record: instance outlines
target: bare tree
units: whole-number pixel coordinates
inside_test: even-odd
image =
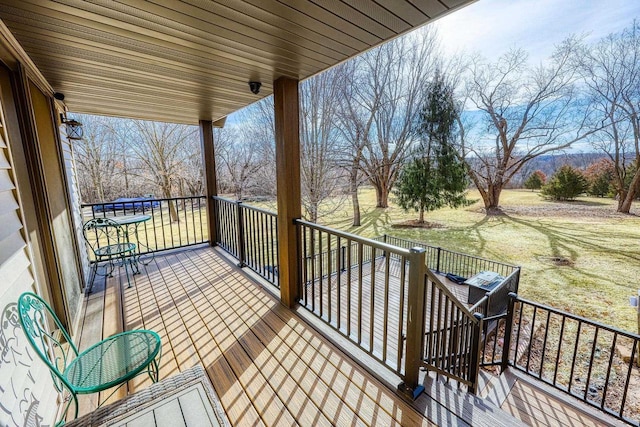
[[[101,202],[119,196],[116,192],[118,176],[117,170],[119,153],[117,140],[111,130],[111,119],[104,117],[84,115],[79,117],[84,126],[84,139],[73,142],[74,154],[78,170],[78,180],[81,197],[84,202]]]
[[[470,176],[481,195],[487,212],[498,208],[502,190],[526,163],[539,156],[569,147],[594,131],[586,128],[588,110],[579,101],[575,84],[576,76],[569,62],[573,50],[569,41],[559,46],[548,64],[530,67],[526,53],[520,49],[514,49],[503,55],[494,64],[477,57],[472,59],[466,84],[466,108],[476,110],[473,114],[479,117],[479,127],[472,133],[467,125],[466,129],[461,125],[460,151],[469,169]]]
[[[591,95],[591,101],[599,115],[601,121],[598,126],[606,125],[594,140],[594,146],[605,153],[614,164],[614,185],[618,200],[617,212],[629,213],[633,201],[640,191],[640,23],[634,21],[632,25],[619,33],[609,35],[591,46],[581,44],[574,57]]]
[[[359,163],[360,170],[376,190],[377,200],[377,207],[387,207],[389,195],[408,150],[414,139],[414,121],[426,88],[425,82],[436,67],[438,58],[437,39],[434,31],[428,28],[394,40],[355,58],[357,90],[352,93],[356,98],[348,112],[356,126],[351,140],[356,148],[355,157],[360,156]]]
[[[301,168],[302,202],[308,219],[312,222],[317,222],[319,217],[337,208],[340,203],[332,203],[328,207],[327,202],[331,196],[335,196],[343,181],[342,170],[337,165],[338,131],[335,125],[338,109],[338,98],[341,91],[340,88],[343,83],[342,68],[334,68],[309,79],[301,84],[300,96],[301,118],[300,122],[301,152]]]
[[[342,69],[343,82],[340,86],[341,93],[339,99],[340,112],[337,116],[337,123],[341,145],[338,151],[340,155],[338,162],[348,173],[349,179],[349,193],[351,197],[353,213],[353,226],[361,226],[361,216],[358,189],[365,180],[364,175],[361,170],[364,150],[369,138],[373,126],[376,109],[380,102],[374,96],[373,100],[361,89],[366,87],[365,83],[366,75],[358,72],[357,61],[352,60],[340,65]]]
[[[129,119],[103,117],[104,127],[100,132],[104,135],[109,135],[113,142],[117,151],[116,157],[117,183],[118,192],[116,197],[129,197],[140,194],[143,190],[144,186],[139,182],[133,182],[131,180],[135,162],[132,158],[132,153],[130,147],[131,141],[135,141],[130,121]]]
[[[173,187],[177,185],[181,165],[183,161],[183,152],[181,148],[191,139],[197,139],[197,127],[175,124],[135,120],[131,122],[137,139],[131,147],[141,165],[137,172],[137,175],[156,184],[160,189],[164,198],[171,198],[173,194]],[[173,221],[178,221],[178,216],[175,206],[170,202],[170,214]]]
[[[204,167],[202,161],[201,148],[200,141],[196,138],[188,138],[180,148],[181,153],[179,156],[181,159],[178,170],[179,192],[179,196],[197,196],[205,194]]]
[[[256,174],[263,167],[264,162],[261,158],[259,151],[255,149],[251,141],[240,137],[241,133],[233,128],[226,128],[224,129],[214,129],[214,136],[215,149],[217,160],[217,167],[221,180],[221,185],[229,192],[233,193],[236,200],[241,200],[246,196],[248,191],[254,189],[259,181],[256,178]]]
[[[342,171],[336,164],[338,136],[336,125],[340,90],[343,83],[342,73],[338,67],[300,83],[300,111],[301,179],[302,201],[306,217],[313,222],[337,207],[337,203],[327,201],[337,194],[343,181]],[[218,149],[222,157],[221,161],[226,167],[222,172],[226,179],[237,183],[241,181],[258,195],[275,196],[275,130],[273,97],[268,97],[241,111],[234,119],[238,143],[226,142],[227,147]]]
[[[239,141],[246,146],[246,150],[250,150],[253,162],[257,166],[252,169],[250,188],[252,193],[257,196],[275,198],[276,194],[275,144],[275,123],[273,97],[269,96],[255,103],[236,113],[236,135]]]

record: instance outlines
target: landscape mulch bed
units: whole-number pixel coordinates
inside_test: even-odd
[[[392,228],[418,228],[433,229],[446,228],[443,224],[431,222],[426,221],[421,223],[417,220],[408,220],[398,223],[392,224]]]

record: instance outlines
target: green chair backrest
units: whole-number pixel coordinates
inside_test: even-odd
[[[18,301],[19,321],[28,340],[38,355],[50,369],[54,383],[59,392],[63,392],[63,384],[68,390],[73,389],[63,375],[65,368],[72,359],[78,355],[78,350],[68,333],[49,305],[35,293],[25,292],[20,296]],[[49,325],[50,318],[61,333],[61,339],[48,330]],[[68,342],[68,349],[65,349],[64,341]]]
[[[96,251],[100,248],[112,245],[118,245],[129,242],[128,241],[124,227],[116,222],[109,218],[94,218],[87,221],[83,226],[83,236],[86,242],[97,257]]]

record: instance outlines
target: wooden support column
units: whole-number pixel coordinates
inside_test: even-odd
[[[298,80],[282,77],[274,81],[275,137],[277,185],[277,189],[279,264],[278,272],[281,295],[281,302],[288,307],[293,307],[296,303],[298,295],[299,275],[298,260],[298,240],[294,220],[299,219],[301,215],[300,153],[299,130],[299,113]]]
[[[216,205],[213,196],[217,196],[217,186],[213,131],[213,123],[209,120],[200,120],[199,123],[201,142],[201,148],[203,159],[204,175],[206,187],[206,202],[209,242],[210,246],[215,246],[217,239],[217,218]]]
[[[422,364],[424,349],[425,309],[425,287],[426,249],[418,247],[410,248],[408,283],[407,308],[407,321],[405,367],[405,381],[398,386],[399,391],[411,400],[415,400],[424,390],[424,386],[419,383],[420,368]]]

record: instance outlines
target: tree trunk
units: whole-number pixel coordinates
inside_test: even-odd
[[[128,170],[127,161],[127,157],[126,154],[123,158],[123,170],[125,189],[125,196],[127,197],[131,197],[131,195],[129,189],[129,183]]]
[[[356,191],[352,190],[352,194],[353,214],[353,226],[360,226],[361,224],[361,215],[358,195],[357,188],[356,186],[355,190]]]
[[[318,205],[320,205],[316,202],[313,202],[309,204],[309,212],[308,210],[309,218],[309,222],[316,223],[317,223],[318,219]]]
[[[484,202],[485,210],[487,214],[495,212],[499,210],[499,202],[502,189],[502,185],[494,184],[490,184],[486,191],[482,191],[480,192]]]
[[[629,187],[629,188],[624,197],[621,196],[618,202],[618,212],[628,214],[632,205],[633,200],[634,200],[638,193],[638,189],[640,188],[640,167],[636,172]]]
[[[388,206],[388,197],[389,193],[388,190],[384,184],[376,184],[375,186],[376,192],[376,196],[377,200],[376,207],[379,208],[387,208]]]
[[[171,222],[178,222],[179,218],[175,202],[173,201],[168,201],[168,205],[170,216]],[[164,198],[169,199],[171,198],[171,185],[169,179],[165,179],[163,183],[162,188]]]
[[[97,173],[94,179],[95,179],[95,187],[97,190],[99,202],[103,202],[105,201],[105,197],[104,186],[102,179],[102,175],[99,173]]]
[[[357,170],[357,166],[355,165],[351,167],[350,180],[350,189],[352,201],[353,209],[353,226],[361,226],[361,215],[359,203],[358,193]]]
[[[418,222],[421,224],[425,223],[424,222],[424,207],[422,206],[420,206],[419,213],[419,218]]]

